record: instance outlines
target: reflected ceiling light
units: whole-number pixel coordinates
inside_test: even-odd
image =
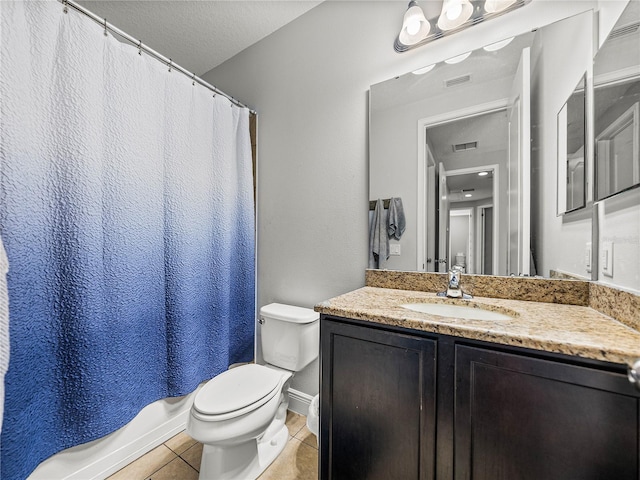
[[[516,37],[511,37],[504,40],[493,43],[482,48],[484,49],[484,50],[489,52],[494,51],[496,51],[504,47],[510,43]]]
[[[478,176],[486,176],[490,173],[486,171],[482,171],[484,172],[480,172],[479,171]]]
[[[486,12],[491,13],[495,13],[500,12],[506,9],[512,5],[517,1],[515,0],[486,0],[484,8]]]
[[[467,193],[464,195],[465,198],[469,198],[473,196],[471,195],[473,194]]]
[[[431,65],[426,66],[416,70],[412,71],[412,73],[416,75],[420,75],[425,74],[432,70],[435,66],[435,64],[431,64]]]
[[[441,30],[445,31],[454,29],[465,23],[470,18],[473,13],[474,8],[468,0],[444,0],[442,11],[438,20],[437,25]]]
[[[455,64],[459,63],[463,61],[470,56],[471,52],[466,52],[466,53],[450,58],[444,61],[445,63],[450,64]]]
[[[430,24],[427,20],[422,10],[417,4],[415,0],[411,0],[409,4],[406,13],[405,13],[401,30],[395,42],[405,46],[411,46],[416,44],[425,38],[428,34],[431,28]]]

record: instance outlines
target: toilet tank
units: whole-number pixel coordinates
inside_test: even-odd
[[[264,362],[291,371],[300,371],[319,356],[319,314],[311,309],[276,303],[273,303],[260,308],[261,338],[261,343]]]

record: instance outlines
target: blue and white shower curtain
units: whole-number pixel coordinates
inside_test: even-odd
[[[0,2],[1,29],[0,84],[0,229],[9,260],[10,362],[6,377],[0,477],[6,480],[24,478],[44,459],[65,448],[99,438],[126,424],[146,405],[161,398],[183,395],[236,362],[253,359],[254,305],[254,214],[248,110],[234,106],[177,72],[103,32],[98,24],[54,1]]]

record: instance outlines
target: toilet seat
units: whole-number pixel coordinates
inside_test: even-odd
[[[193,406],[194,414],[203,421],[222,421],[242,415],[258,408],[266,403],[280,392],[282,384],[286,379],[285,373],[258,364],[248,364],[224,372],[206,383],[196,396]]]

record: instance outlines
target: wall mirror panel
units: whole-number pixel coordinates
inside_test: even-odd
[[[370,100],[370,198],[402,197],[408,219],[401,258],[391,258],[386,267],[401,270],[446,271],[454,266],[468,273],[497,274],[529,274],[529,237],[522,233],[528,228],[529,207],[522,194],[529,184],[529,126],[526,120],[530,111],[529,76],[521,73],[530,69],[530,47],[535,33],[527,33],[506,41],[473,51],[467,58],[437,65],[427,73],[409,73],[372,86]]]
[[[586,203],[585,152],[586,142],[586,73],[580,80],[573,92],[558,114],[558,214],[568,213],[585,207]]]
[[[595,198],[601,200],[636,187],[640,186],[640,2],[631,1],[597,54],[594,61],[594,118],[596,187]]]
[[[402,197],[407,217],[406,231],[395,251],[400,254],[389,258],[385,269],[442,272],[455,267],[472,274],[515,275],[553,275],[558,270],[584,279],[584,253],[576,254],[575,262],[557,250],[558,242],[549,240],[550,235],[566,235],[575,232],[590,239],[590,214],[576,226],[557,221],[557,114],[592,61],[593,11],[587,11],[426,68],[370,86],[370,199]],[[580,173],[576,172],[571,205],[584,204],[585,190],[578,187]]]

